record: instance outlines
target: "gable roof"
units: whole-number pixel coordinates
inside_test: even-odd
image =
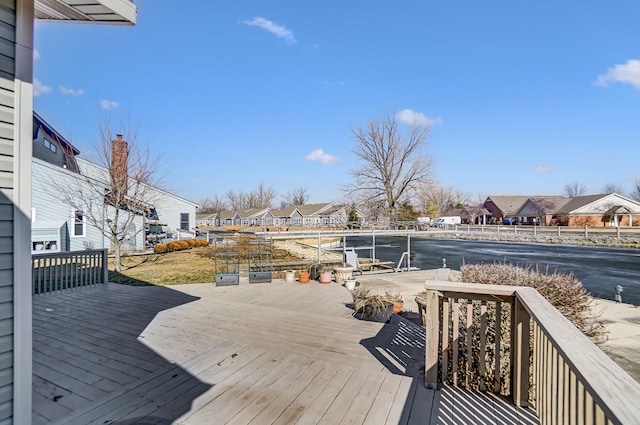
[[[490,196],[486,198],[485,204],[489,201],[493,202],[500,210],[504,215],[515,215],[521,208],[528,199],[532,197],[528,196]],[[496,213],[493,210],[492,213]]]
[[[583,207],[589,204],[604,198],[611,194],[599,194],[597,195],[590,195],[570,198],[568,202],[558,210],[558,213],[563,214],[567,214],[575,210]]]
[[[561,196],[549,196],[545,197],[533,197],[529,198],[525,204],[530,203],[538,210],[547,214],[551,213],[555,213],[567,204],[572,198]]]

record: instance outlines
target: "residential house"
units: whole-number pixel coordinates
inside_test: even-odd
[[[502,223],[505,218],[517,217],[517,214],[525,203],[531,196],[488,196],[483,205],[483,206],[491,215],[489,222],[495,222]]]
[[[568,203],[572,198],[560,196],[548,196],[546,197],[531,197],[526,201],[515,215],[520,218],[521,224],[530,225],[544,225],[546,226],[558,224],[558,211]]]
[[[219,219],[218,213],[196,213],[196,227],[210,227],[215,226]]]
[[[299,210],[297,206],[290,206],[285,208],[270,211],[273,218],[273,226],[282,226],[289,227],[291,226],[298,227],[303,225],[303,215]]]
[[[579,226],[636,226],[640,225],[640,202],[628,198],[616,193],[585,196],[572,198],[557,211],[557,215],[558,225]]]
[[[0,38],[3,47],[0,65],[0,104],[3,108],[0,129],[0,219],[3,223],[0,242],[5,248],[0,255],[0,284],[4,289],[0,297],[0,309],[5,312],[0,318],[0,334],[5,342],[0,347],[0,386],[3,390],[0,395],[0,423],[30,424],[32,417],[32,327],[31,248],[31,181],[33,126],[33,44],[34,20],[134,25],[137,18],[137,7],[133,2],[126,0],[92,0],[89,5],[85,2],[65,2],[61,0],[3,0],[0,5],[0,25],[3,29]]]
[[[35,252],[43,250],[52,251],[70,251],[95,248],[110,248],[110,243],[103,233],[105,222],[99,222],[113,216],[115,206],[108,202],[108,196],[91,196],[95,191],[95,184],[88,184],[84,176],[103,176],[109,172],[99,165],[78,157],[80,152],[50,126],[43,118],[34,113],[34,128],[32,174],[32,206],[31,210],[32,230],[32,238],[31,249]],[[149,187],[145,196],[146,205],[130,203],[120,207],[130,211],[134,209],[138,211],[129,230],[130,242],[123,247],[130,251],[145,249],[145,227],[153,212],[153,222],[163,224],[173,232],[182,230],[189,232],[194,229],[196,204],[165,190],[155,187]],[[57,192],[65,189],[76,192],[86,204],[86,211],[75,209],[64,202]],[[120,157],[124,164],[119,165],[126,171],[126,155]],[[107,194],[111,188],[105,187],[102,192]],[[100,217],[97,223],[90,219]],[[104,176],[96,181],[105,181]],[[123,142],[120,138],[115,143]]]
[[[239,211],[238,213],[241,219],[241,226],[265,226],[265,216],[272,216],[269,212],[269,208],[253,208],[247,210]]]
[[[619,194],[613,193],[574,197],[552,196],[489,196],[483,205],[491,212],[493,220],[501,223],[504,218],[517,218],[518,224],[538,225],[589,226],[625,226],[640,225],[640,202],[623,196]]]

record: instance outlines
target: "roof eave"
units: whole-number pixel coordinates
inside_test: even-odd
[[[85,0],[81,1],[75,0],[35,0],[35,19],[42,21],[98,23],[116,25],[135,25],[137,21],[137,7],[131,0]]]

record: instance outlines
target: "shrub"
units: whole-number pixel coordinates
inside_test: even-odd
[[[167,248],[166,244],[156,244],[154,247],[154,253],[163,253],[167,252]]]
[[[189,244],[184,240],[180,240],[173,243],[176,244],[176,250],[181,250],[189,248]]]
[[[596,344],[604,342],[606,338],[604,326],[593,314],[591,308],[591,296],[577,279],[571,274],[535,270],[530,267],[525,267],[504,263],[494,264],[462,265],[461,270],[461,282],[532,287],[538,291],[573,324]],[[500,377],[498,386],[495,390],[504,394],[509,393],[510,345],[510,330],[511,312],[508,304],[501,303],[501,332],[501,341],[500,352],[495,353],[495,332],[489,331],[486,336],[485,364],[487,365],[486,375],[482,377],[479,372],[480,356],[476,347],[480,347],[480,337],[477,331],[471,330],[473,353],[470,365],[466,365],[468,329],[479,329],[480,319],[478,312],[481,301],[471,301],[474,310],[471,327],[467,326],[467,313],[463,303],[459,308],[458,368],[459,372],[457,385],[468,385],[474,389],[482,389],[484,384],[492,387],[496,377]],[[486,324],[488,330],[495,330],[496,316],[496,303],[487,303]],[[500,359],[500,371],[495,371],[496,358]],[[452,381],[453,376],[450,370],[447,372],[448,382]],[[449,359],[452,359],[452,345],[449,345]],[[449,326],[449,338],[452,338],[452,326]],[[467,384],[464,370],[468,370],[468,384]]]
[[[550,273],[546,270],[542,271],[506,263],[466,265],[461,266],[462,281],[469,282],[490,284],[533,287],[582,332],[595,343],[602,343],[605,339],[604,326],[598,319],[594,317],[591,308],[592,297],[575,276],[557,271]]]
[[[165,252],[173,252],[179,250],[180,248],[177,242],[168,242],[170,243],[166,244],[167,247],[167,251]]]
[[[197,246],[197,241],[194,239],[189,239],[184,241],[190,249]]]

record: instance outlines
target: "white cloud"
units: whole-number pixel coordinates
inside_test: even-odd
[[[333,81],[325,80],[322,82],[326,85],[331,86],[344,86],[347,84],[343,81]]]
[[[553,170],[553,167],[550,165],[540,165],[535,168],[535,172],[539,174],[542,174],[547,173]]]
[[[287,43],[292,44],[296,42],[295,38],[292,32],[286,28],[271,21],[267,19],[260,17],[255,17],[251,20],[246,20],[242,22],[245,24],[251,26],[256,26],[262,28],[280,38],[284,39]]]
[[[396,119],[401,122],[411,125],[412,124],[428,126],[433,125],[441,125],[442,123],[441,118],[437,118],[433,119],[428,117],[422,113],[416,112],[410,109],[404,109],[396,114]]]
[[[51,92],[52,88],[43,84],[40,80],[34,78],[33,83],[33,95],[35,96],[39,96],[43,94],[47,94]]]
[[[332,165],[338,162],[338,158],[328,154],[323,151],[323,149],[317,149],[305,156],[305,160],[314,161],[318,161],[326,165]]]
[[[609,82],[616,82],[630,84],[640,91],[640,60],[629,60],[626,64],[620,65],[620,64],[608,69],[606,74],[601,74],[593,84],[597,86],[607,87]]]
[[[119,103],[115,101],[107,100],[100,100],[99,104],[102,109],[107,110],[114,110],[118,108],[119,107]]]
[[[81,89],[76,90],[74,89],[67,88],[63,86],[59,86],[59,89],[62,94],[65,95],[80,96],[84,94],[84,91]]]
[[[33,60],[35,61],[39,59],[40,57],[39,51],[35,49],[34,48],[33,55]]]

